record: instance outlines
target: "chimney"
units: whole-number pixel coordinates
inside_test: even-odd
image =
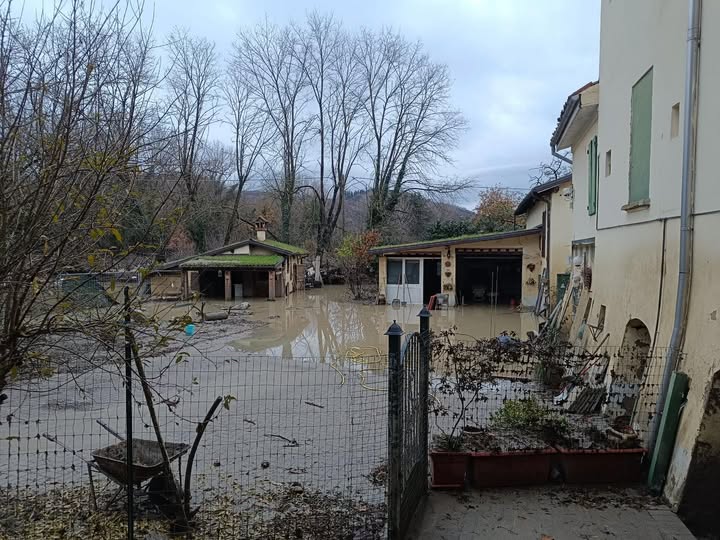
[[[261,215],[257,217],[255,223],[256,235],[256,239],[261,242],[266,241],[267,220]]]

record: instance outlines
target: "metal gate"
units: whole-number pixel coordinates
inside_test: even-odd
[[[394,322],[388,331],[389,341],[389,355],[388,462],[388,536],[391,540],[404,538],[415,513],[427,492],[428,456],[428,391],[430,358],[429,321],[430,314],[424,307],[420,314],[420,331],[407,335],[401,348],[402,329]]]

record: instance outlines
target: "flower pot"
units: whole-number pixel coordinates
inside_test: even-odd
[[[624,483],[639,482],[643,480],[643,460],[646,450],[642,448],[618,449],[566,449],[558,446],[558,455],[560,467],[564,478],[567,483]]]
[[[472,485],[477,488],[488,487],[518,486],[540,484],[547,482],[550,476],[551,462],[556,450],[552,448],[544,449],[502,452],[497,453],[489,452],[471,452],[471,463]]]
[[[430,451],[432,479],[431,486],[435,489],[460,489],[464,488],[467,467],[468,453],[464,452],[454,452]]]

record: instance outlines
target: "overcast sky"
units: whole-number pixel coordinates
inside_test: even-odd
[[[454,82],[452,96],[455,107],[462,111],[469,125],[455,153],[455,166],[446,170],[450,175],[477,176],[479,185],[501,184],[516,187],[528,187],[528,170],[550,157],[549,139],[564,101],[570,93],[598,76],[599,0],[343,0],[145,0],[149,16],[153,12],[155,32],[158,37],[165,36],[178,25],[215,41],[220,55],[227,51],[238,27],[260,23],[265,17],[277,24],[303,19],[308,11],[332,13],[348,28],[390,26],[412,40],[421,40],[432,59],[448,64]],[[44,0],[25,0],[26,13],[41,4]]]

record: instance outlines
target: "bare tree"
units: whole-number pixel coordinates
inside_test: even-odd
[[[561,177],[571,172],[571,169],[567,163],[558,158],[554,157],[548,162],[543,161],[536,167],[529,171],[530,183],[533,187],[546,182],[557,180]]]
[[[358,54],[365,95],[365,109],[369,118],[371,138],[369,149],[372,171],[368,217],[368,227],[375,228],[380,227],[397,205],[403,192],[414,191],[445,193],[456,191],[463,183],[439,181],[433,177],[438,164],[450,161],[449,150],[453,148],[465,123],[460,114],[449,107],[450,80],[446,66],[431,62],[419,43],[410,44],[399,35],[386,31],[377,34],[364,30],[360,39]]]
[[[329,249],[342,210],[348,180],[362,148],[366,145],[366,137],[362,90],[356,53],[357,41],[344,32],[331,16],[323,16],[313,13],[308,18],[307,27],[301,34],[305,49],[305,71],[315,101],[319,143],[319,181],[314,189],[318,202],[318,216],[316,240],[315,275],[321,280],[320,266],[323,256]]]
[[[149,143],[165,113],[155,97],[160,78],[150,36],[139,29],[140,10],[131,12],[116,4],[104,13],[75,1],[27,27],[12,17],[10,4],[0,16],[0,214],[0,385],[31,356],[35,346],[51,335],[82,331],[89,335],[101,334],[117,322],[117,313],[111,308],[81,314],[68,311],[68,294],[58,290],[57,274],[69,268],[81,268],[99,272],[119,264],[142,247],[144,235],[159,224],[163,200],[150,213],[144,234],[139,230],[131,243],[123,234],[123,221],[134,204],[135,191],[144,166],[154,157]]]
[[[282,169],[278,182],[274,183],[277,189],[281,213],[281,238],[288,242],[290,238],[292,205],[297,191],[298,172],[301,166],[303,145],[308,137],[311,119],[306,110],[308,102],[307,83],[304,66],[306,59],[306,54],[294,30],[288,27],[279,28],[267,23],[256,28],[239,32],[233,47],[232,61],[237,73],[246,80],[253,97],[258,100],[274,131],[271,143]],[[274,166],[270,162],[270,168],[274,170]]]
[[[218,83],[217,60],[214,44],[206,39],[193,37],[185,29],[177,29],[170,35],[168,47],[172,63],[168,78],[168,82],[171,104],[171,117],[176,146],[178,170],[191,202],[195,201],[200,176],[195,168],[207,136],[210,126],[214,122],[218,106]]]
[[[238,211],[242,192],[250,176],[254,172],[257,161],[268,141],[268,117],[246,83],[242,72],[238,71],[233,63],[228,66],[229,76],[226,82],[225,93],[226,101],[229,111],[228,122],[232,128],[234,141],[233,156],[234,169],[237,180],[232,206],[224,237],[224,245],[230,242],[237,223],[240,218]]]

